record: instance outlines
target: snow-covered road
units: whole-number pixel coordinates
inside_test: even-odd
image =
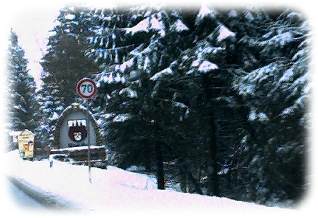
[[[9,193],[11,192],[14,202],[17,198],[18,202],[17,203],[22,206],[26,204],[26,207],[36,208],[57,209],[68,209],[77,208],[70,202],[68,202],[63,199],[58,197],[53,194],[40,189],[32,185],[26,181],[22,179],[11,177],[9,177]]]
[[[40,203],[36,201],[19,188],[18,186],[11,182],[8,182],[8,190],[13,201],[15,201],[18,206],[29,208],[34,208],[36,209],[41,208],[45,208]]]

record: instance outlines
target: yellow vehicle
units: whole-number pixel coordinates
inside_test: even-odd
[[[29,159],[33,160],[34,156],[34,134],[30,131],[26,129],[25,130],[21,132],[18,136],[18,143],[19,151],[21,158],[25,159]]]

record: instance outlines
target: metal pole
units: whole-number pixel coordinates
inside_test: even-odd
[[[90,150],[90,145],[88,142],[88,168],[89,178],[89,182],[92,183],[91,174],[91,165]]]
[[[90,130],[89,123],[89,119],[87,119],[87,123],[86,126],[87,124],[88,136],[88,158],[87,156],[88,160],[88,169],[89,179],[89,183],[92,183],[91,174],[91,159],[90,144]],[[89,105],[87,105],[87,108],[89,112]]]

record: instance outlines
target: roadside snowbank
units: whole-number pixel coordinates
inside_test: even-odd
[[[53,167],[50,169],[48,160],[36,161],[25,161],[19,158],[17,150],[8,153],[3,157],[8,166],[6,173],[8,177],[14,178],[34,189],[40,190],[49,196],[59,199],[63,202],[70,202],[78,208],[86,210],[94,210],[110,208],[153,209],[189,209],[189,208],[206,210],[211,209],[230,208],[245,209],[284,210],[279,208],[271,208],[251,203],[242,202],[224,198],[205,196],[165,190],[157,190],[156,185],[154,180],[146,175],[129,172],[109,165],[107,170],[92,168],[91,172],[92,176],[92,184],[88,180],[88,168],[84,166],[77,166],[58,161],[54,161]]]

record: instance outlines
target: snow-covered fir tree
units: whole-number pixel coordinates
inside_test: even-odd
[[[61,10],[59,15],[57,18],[56,26],[50,31],[51,35],[47,45],[47,52],[42,59],[41,62],[42,67],[45,73],[42,78],[43,82],[49,84],[53,84],[58,88],[60,96],[58,97],[63,97],[62,102],[66,105],[70,105],[74,100],[76,96],[75,89],[76,82],[80,79],[88,75],[92,72],[96,71],[96,66],[88,59],[83,55],[87,47],[86,36],[88,33],[88,28],[89,24],[84,22],[85,17],[89,16],[89,11],[87,10],[70,7],[69,9],[68,7]]]
[[[58,117],[65,108],[75,101],[80,101],[75,91],[76,82],[85,77],[90,76],[91,72],[95,72],[97,68],[92,61],[87,58],[84,53],[87,48],[87,38],[89,23],[84,22],[87,16],[90,16],[90,11],[87,9],[82,9],[71,7],[66,7],[61,10],[59,15],[57,18],[55,27],[50,31],[50,35],[47,47],[47,52],[41,60],[43,71],[41,78],[43,85],[39,93],[41,97],[40,98],[41,110],[43,119],[41,127],[46,134],[42,134],[43,138],[42,142],[46,144],[51,142],[53,138],[54,126]]]
[[[169,73],[169,67],[188,43],[183,37],[189,29],[181,20],[181,15],[178,10],[166,10],[133,8],[127,11],[115,10],[95,11],[94,19],[96,23],[94,27],[95,35],[91,38],[92,48],[88,51],[88,55],[95,58],[96,63],[100,63],[101,72],[96,78],[99,84],[100,95],[97,101],[99,105],[107,103],[102,109],[106,109],[108,119],[107,140],[113,144],[113,148],[119,155],[118,161],[121,166],[128,166],[132,163],[143,165],[148,171],[152,169],[156,171],[159,188],[164,188],[164,177],[163,162],[172,158],[163,142],[166,136],[170,138],[173,134],[165,129],[166,123],[175,121],[175,116],[171,117],[173,108],[178,102],[171,101],[164,96],[156,96],[156,90],[160,85],[153,80],[162,74]],[[157,137],[159,134],[162,138]]]
[[[39,112],[42,118],[36,131],[39,138],[39,143],[42,146],[46,146],[50,145],[53,141],[53,137],[55,128],[55,124],[57,121],[60,115],[66,106],[63,104],[62,97],[58,97],[58,91],[59,93],[58,87],[45,83],[44,83],[41,88],[38,92],[38,101],[40,106],[39,108]]]
[[[95,77],[99,87],[99,94],[94,106],[99,112],[100,122],[105,130],[107,140],[116,154],[115,163],[123,167],[134,165],[144,166],[148,171],[157,170],[158,185],[163,188],[164,180],[173,175],[175,182],[180,182],[182,190],[204,194],[227,196],[236,199],[266,203],[276,201],[297,200],[304,189],[304,136],[308,115],[305,109],[305,100],[308,96],[307,69],[308,47],[306,41],[308,29],[304,20],[299,14],[291,11],[277,12],[250,10],[216,10],[203,5],[200,9],[191,11],[156,9],[137,7],[126,10],[95,10],[93,16],[88,19],[92,22],[91,48],[87,49],[87,55],[93,58],[99,66],[99,74]],[[274,184],[278,181],[282,182],[280,186]],[[296,169],[298,176],[291,172]]]
[[[242,42],[248,49],[258,53],[259,57],[252,70],[241,72],[245,75],[240,75],[234,83],[234,87],[243,98],[249,108],[248,121],[257,135],[252,139],[248,136],[244,142],[251,145],[248,152],[254,151],[248,166],[253,186],[248,188],[254,199],[262,202],[294,199],[299,199],[305,189],[305,176],[306,132],[308,121],[308,114],[305,110],[309,93],[308,74],[308,25],[301,14],[291,11],[286,11],[279,14],[268,14],[272,19],[264,29],[265,33],[257,38],[247,36]],[[257,193],[254,192],[256,184],[258,188]]]
[[[16,33],[11,30],[10,34],[8,54],[8,71],[9,103],[8,107],[9,111],[9,122],[8,126],[10,130],[15,131],[21,131],[25,129],[28,129],[33,132],[37,126],[38,116],[37,112],[38,110],[38,105],[35,99],[35,83],[33,77],[27,72],[29,71],[27,66],[28,62],[25,56],[24,50],[22,48],[19,44],[18,37]]]

